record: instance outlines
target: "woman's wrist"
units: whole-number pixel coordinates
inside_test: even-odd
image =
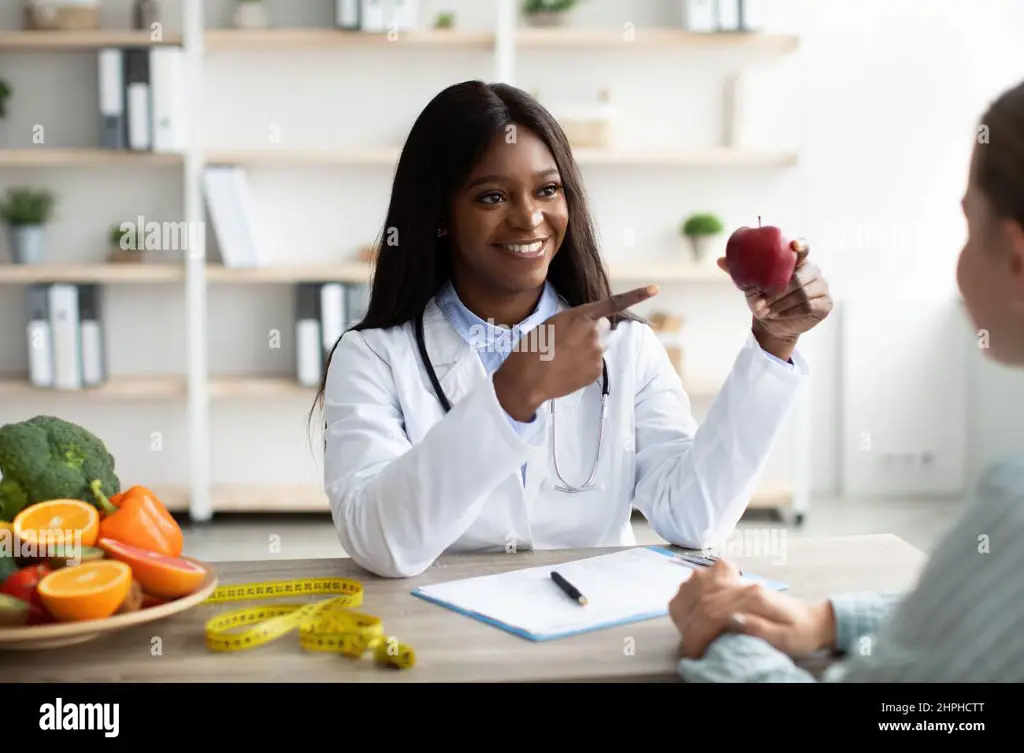
[[[836,641],[836,623],[835,614],[830,600],[827,599],[813,606],[813,617],[816,629],[816,642],[818,650],[826,649],[834,650]]]
[[[500,368],[493,374],[493,383],[498,402],[506,413],[513,419],[522,423],[529,422],[535,414],[540,403],[536,401],[531,390],[519,379],[504,372]]]
[[[780,338],[770,334],[759,320],[754,319],[752,327],[753,334],[760,347],[768,353],[785,362],[789,362],[796,348],[797,338]]]

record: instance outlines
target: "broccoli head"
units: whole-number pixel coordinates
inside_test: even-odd
[[[96,506],[101,505],[92,488],[93,481],[98,481],[103,494],[109,496],[120,492],[120,482],[115,472],[115,461],[103,441],[82,427],[52,416],[37,416],[29,420],[0,427],[0,515],[0,521],[11,521],[20,510],[27,506],[52,499],[80,499]]]

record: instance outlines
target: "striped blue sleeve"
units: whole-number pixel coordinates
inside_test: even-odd
[[[688,682],[707,683],[812,683],[817,681],[811,673],[797,666],[792,659],[761,638],[735,633],[725,633],[713,641],[702,658],[694,660],[682,659],[678,662],[677,671],[681,678]]]
[[[876,632],[890,617],[903,598],[903,594],[897,593],[857,592],[833,596],[830,599],[836,623],[835,647],[842,652],[848,652],[854,649],[859,640]]]

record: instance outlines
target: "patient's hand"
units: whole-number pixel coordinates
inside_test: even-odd
[[[677,594],[669,604],[669,615],[682,635],[681,655],[685,658],[695,659],[701,657],[710,643],[729,627],[732,615],[745,608],[745,603],[757,593],[761,586],[742,583],[736,566],[720,559],[712,567],[696,569],[681,586]]]
[[[729,630],[762,638],[779,650],[793,658],[801,658],[833,646],[835,641],[835,620],[831,604],[828,600],[815,604],[807,604],[785,594],[767,589],[761,589],[743,602],[741,609],[733,616],[729,626]]]
[[[738,569],[730,563],[719,559],[713,567],[696,570],[682,585],[669,607],[670,615],[683,637],[681,653],[684,658],[700,658],[712,641],[724,632],[738,632],[762,638],[779,650],[794,658],[802,657],[833,645],[835,637],[834,618],[830,603],[806,604],[790,596],[765,588],[759,584],[750,584],[742,582]]]

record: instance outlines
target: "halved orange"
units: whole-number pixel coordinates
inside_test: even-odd
[[[122,562],[107,560],[96,560],[54,571],[40,580],[37,586],[37,592],[44,607],[58,620],[68,622],[108,618],[117,611],[128,595],[132,584],[132,569]]]
[[[151,597],[168,600],[173,600],[192,593],[201,585],[208,573],[207,569],[189,560],[167,556],[160,553],[125,544],[109,538],[99,539],[98,545],[112,559],[129,565],[134,577],[140,584],[144,592]]]
[[[75,499],[56,499],[34,504],[24,509],[17,514],[13,522],[14,535],[24,544],[32,543],[36,547],[58,547],[65,548],[71,546],[91,547],[95,545],[99,532],[100,517],[97,508],[81,500]],[[76,536],[80,532],[80,539]]]

